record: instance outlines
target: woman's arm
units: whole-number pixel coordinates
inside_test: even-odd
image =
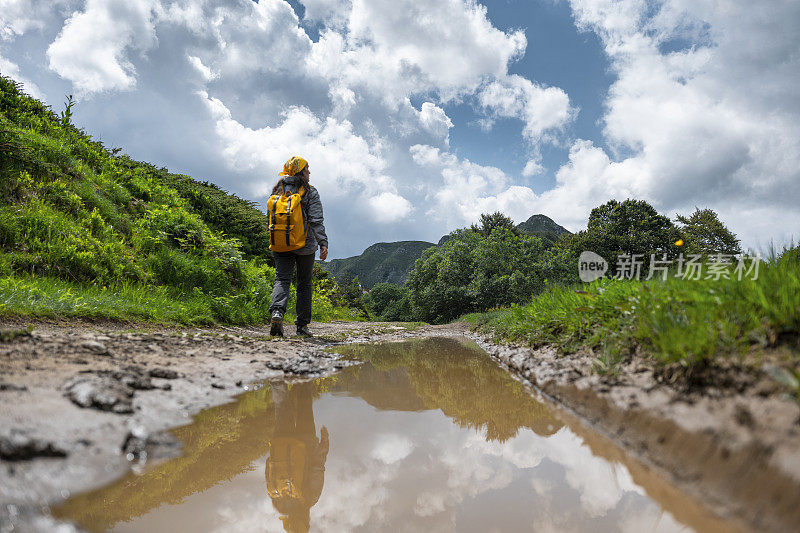
[[[315,187],[311,187],[309,192],[307,216],[310,230],[313,231],[315,237],[320,247],[320,258],[324,260],[327,255],[328,241],[324,225],[324,220],[323,209],[319,194]]]

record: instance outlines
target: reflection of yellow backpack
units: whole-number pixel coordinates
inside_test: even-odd
[[[300,499],[302,495],[306,458],[306,447],[304,443],[297,439],[286,437],[274,438],[270,443],[270,453],[269,462],[266,474],[267,489],[271,498],[279,498],[286,497]]]
[[[274,194],[270,196],[267,203],[269,216],[270,243],[269,250],[279,252],[285,252],[299,249],[305,246],[306,234],[301,205],[302,196],[306,190],[301,186],[297,193],[292,194],[286,191],[282,194]]]

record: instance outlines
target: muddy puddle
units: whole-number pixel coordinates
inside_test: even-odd
[[[131,474],[104,488],[74,497],[52,511],[56,517],[74,522],[90,531],[425,531],[728,531],[732,529],[638,463],[628,460],[614,445],[534,398],[479,348],[468,341],[440,338],[339,348],[340,353],[365,361],[334,376],[313,381],[269,384],[241,395],[236,402],[202,411],[191,424],[172,431],[183,444],[183,455]]]

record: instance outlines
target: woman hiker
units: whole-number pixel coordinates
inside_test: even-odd
[[[324,227],[323,210],[318,191],[310,183],[310,171],[307,161],[300,157],[292,157],[285,164],[268,202],[270,221],[271,244],[276,270],[275,281],[269,310],[271,318],[270,335],[283,336],[283,318],[288,302],[293,270],[297,266],[296,317],[297,335],[311,336],[308,326],[312,313],[312,276],[315,254],[319,245],[320,260],[326,260],[328,251],[328,241]],[[302,224],[293,224],[298,221],[302,214]]]

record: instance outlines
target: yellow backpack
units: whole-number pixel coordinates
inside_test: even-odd
[[[305,246],[306,234],[301,204],[302,196],[306,190],[301,186],[297,193],[292,194],[285,190],[282,194],[274,194],[270,196],[267,203],[269,216],[270,243],[269,250],[279,252],[285,252],[299,249]]]
[[[289,437],[277,437],[270,442],[270,453],[265,474],[268,492],[271,498],[292,498],[299,499],[303,498],[303,489],[306,458],[306,446],[302,441]]]

